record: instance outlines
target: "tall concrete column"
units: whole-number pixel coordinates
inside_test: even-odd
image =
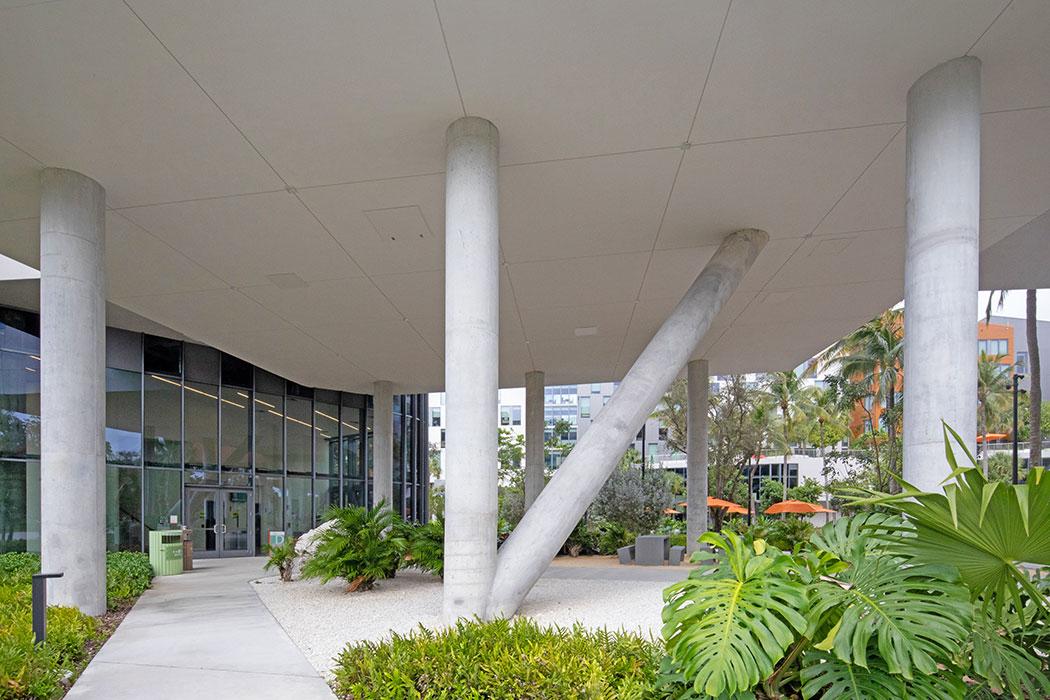
[[[394,502],[393,479],[393,387],[391,381],[375,381],[373,388],[373,480],[372,503],[375,508],[382,500],[396,512],[397,508]]]
[[[49,582],[49,603],[75,607],[92,616],[106,612],[105,549],[105,287],[105,189],[94,180],[73,171],[47,167],[42,173],[40,223],[41,407],[41,554],[44,573],[62,572],[65,577]]]
[[[916,81],[907,95],[905,318],[904,368],[907,396],[904,405],[903,479],[925,491],[937,491],[950,470],[944,455],[942,420],[958,432],[973,451],[976,439],[978,240],[980,191],[980,60],[963,56],[935,67]]]
[[[524,503],[526,511],[538,497],[545,484],[545,451],[544,447],[545,429],[544,398],[545,380],[543,371],[527,372],[525,378],[525,390],[526,460],[524,482]]]
[[[708,433],[709,371],[707,359],[691,360],[687,366],[687,396],[688,400],[687,431],[687,551],[690,554],[700,548],[697,539],[708,530]]]
[[[445,314],[446,470],[444,613],[448,620],[484,614],[496,563],[499,327],[498,129],[486,119],[465,116],[451,124],[446,133]]]
[[[742,230],[727,237],[626,375],[607,405],[599,413],[501,549],[487,614],[494,617],[512,615],[563,544],[618,462],[661,397],[698,345],[722,306],[729,298],[768,240],[764,231]]]

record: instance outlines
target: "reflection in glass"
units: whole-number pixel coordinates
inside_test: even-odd
[[[315,448],[315,470],[318,475],[338,475],[339,441],[339,409],[337,405],[316,401],[314,407],[314,419],[316,428],[314,432]]]
[[[145,473],[145,524],[147,531],[161,529],[168,529],[172,528],[171,517],[175,516],[177,524],[182,522],[182,488],[181,473],[175,470],[146,468]]]
[[[218,387],[214,385],[187,381],[185,385],[185,462],[187,470],[218,470]]]
[[[283,531],[283,477],[258,475],[256,479],[255,492],[255,516],[256,552],[266,551],[262,548],[269,543],[269,533],[273,531]]]
[[[286,403],[286,417],[287,467],[288,472],[310,474],[312,469],[312,452],[313,434],[311,399],[289,396]]]
[[[106,368],[106,426],[105,430],[106,450],[106,460],[108,464],[141,465],[142,441],[141,422],[142,418],[141,391],[141,374],[137,372]]]
[[[124,468],[113,466],[107,466],[106,471],[107,478],[106,487],[106,543],[108,551],[140,551],[142,547],[141,513],[142,509],[141,490],[142,470],[138,468]]]
[[[0,456],[39,458],[40,449],[40,356],[15,352],[2,351],[0,355]]]
[[[221,462],[223,469],[249,469],[251,465],[251,428],[252,414],[248,407],[251,403],[249,390],[234,387],[222,386],[221,391]]]
[[[0,554],[10,552],[40,552],[40,463],[36,461],[12,461],[2,460],[0,464]]]
[[[267,393],[257,392],[254,400],[255,410],[255,466],[257,471],[283,471],[283,433],[284,421],[283,417],[284,401],[282,396]]]
[[[317,478],[314,482],[314,526],[321,524],[328,509],[339,505],[339,483],[338,479],[333,479]]]
[[[343,497],[345,506],[366,506],[364,481],[360,480],[348,480],[344,480]]]
[[[286,481],[287,496],[286,507],[286,534],[293,537],[297,537],[305,533],[313,527],[311,508],[312,503],[311,482],[310,477],[299,477],[289,476]]]
[[[145,393],[144,408],[145,462],[147,466],[164,466],[179,467],[181,463],[181,388],[179,381],[154,374],[147,374],[144,383]]]

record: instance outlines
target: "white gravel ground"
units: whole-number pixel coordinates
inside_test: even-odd
[[[252,584],[259,597],[317,670],[327,676],[333,664],[333,657],[352,641],[385,639],[393,632],[406,633],[420,625],[432,628],[442,626],[441,611],[442,585],[438,578],[412,571],[402,571],[395,579],[379,582],[372,591],[346,594],[342,583],[334,581],[326,585],[311,581],[279,582],[276,577],[259,579]],[[659,637],[663,588],[687,573],[683,570],[639,571],[633,567],[618,570],[552,566],[528,596],[520,612],[543,624],[570,626],[576,621],[590,628],[623,629],[654,637]]]

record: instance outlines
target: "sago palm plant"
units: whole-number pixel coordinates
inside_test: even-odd
[[[315,552],[303,566],[302,578],[318,578],[324,583],[336,578],[347,580],[347,592],[370,589],[376,581],[390,577],[397,568],[408,543],[392,528],[396,517],[383,501],[376,508],[356,507],[332,508],[325,519],[337,521],[320,536]]]

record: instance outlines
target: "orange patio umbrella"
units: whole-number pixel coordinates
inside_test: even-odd
[[[990,433],[986,436],[990,441],[995,440],[999,440],[1006,439],[1010,435],[1002,433]],[[984,440],[984,435],[979,435],[976,439],[978,443],[982,443]]]
[[[666,515],[673,515],[680,514],[680,511],[677,510],[673,508],[666,508],[662,511]]]
[[[728,514],[746,514],[749,512],[744,506],[734,505],[726,509]]]
[[[815,504],[796,500],[786,500],[774,504],[765,510],[766,514],[780,514],[784,513],[803,514],[826,513],[833,513],[834,511]]]
[[[708,496],[707,501],[707,506],[713,508],[739,508],[743,507],[738,504],[725,500]]]

